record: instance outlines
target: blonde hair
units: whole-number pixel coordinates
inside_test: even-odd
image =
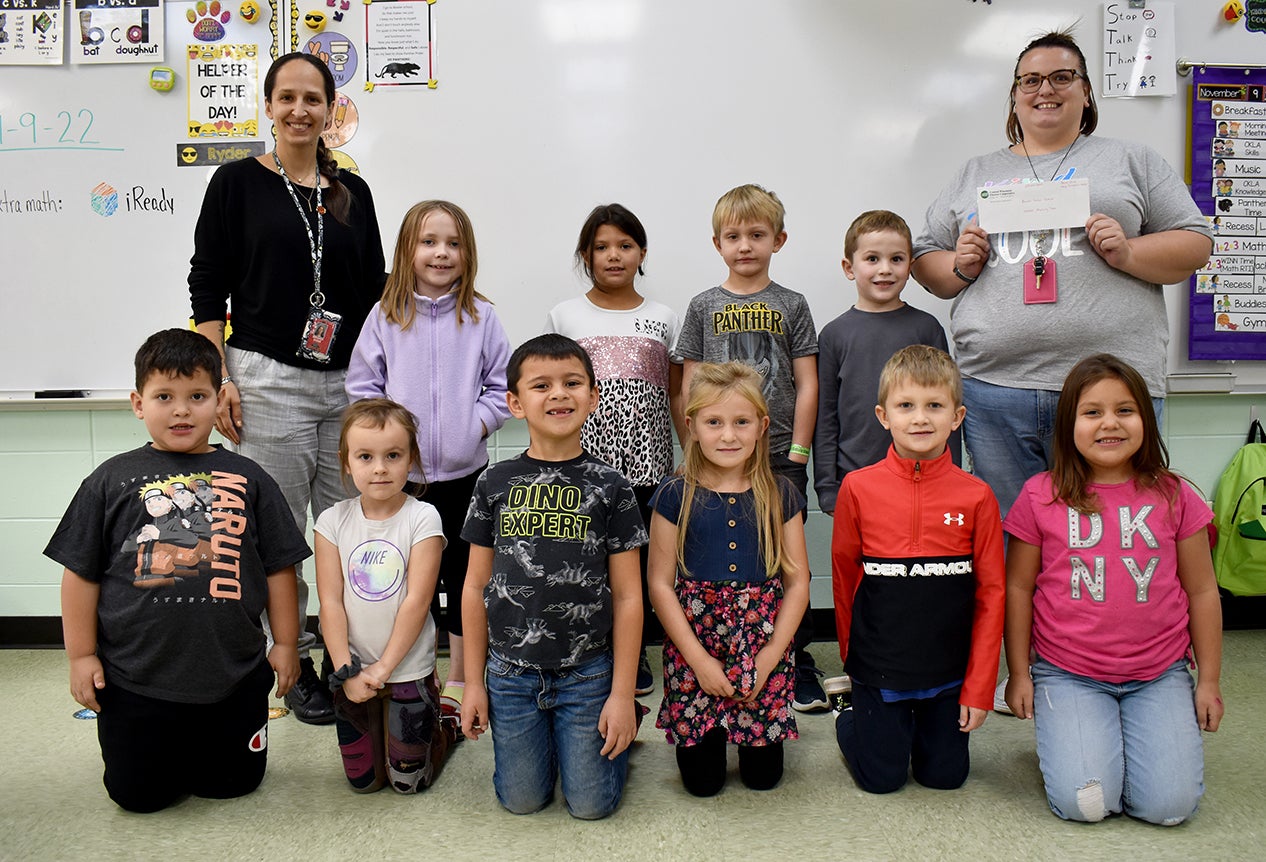
[[[773,576],[785,570],[794,571],[794,565],[784,549],[782,497],[777,479],[771,468],[768,431],[759,437],[744,473],[750,481],[753,494],[754,516],[766,577]],[[724,364],[700,363],[691,378],[685,414],[692,422],[703,409],[736,393],[752,404],[761,420],[768,418],[768,409],[761,391],[762,378],[752,367],[740,362],[729,362]],[[677,524],[677,556],[680,569],[689,575],[685,557],[685,541],[696,490],[708,469],[708,463],[693,435],[687,440],[680,472],[684,482],[681,508]]]
[[[917,385],[932,388],[943,388],[949,391],[955,410],[962,405],[962,383],[960,371],[954,361],[946,352],[928,345],[910,345],[892,354],[881,371],[877,403],[884,406],[891,389],[907,379]]]
[[[490,301],[474,289],[478,266],[476,245],[471,220],[457,204],[441,200],[427,200],[415,204],[404,216],[396,241],[391,271],[386,281],[380,304],[387,321],[407,330],[414,320],[416,308],[414,299],[416,282],[413,262],[422,226],[427,216],[436,212],[448,214],[455,223],[462,256],[463,273],[457,284],[457,319],[459,327],[463,322],[463,311],[475,322],[479,320],[475,300]]]
[[[758,185],[746,184],[727,191],[715,204],[712,220],[713,235],[718,238],[725,226],[743,223],[766,223],[771,225],[775,234],[780,233],[784,230],[785,208],[776,194]]]

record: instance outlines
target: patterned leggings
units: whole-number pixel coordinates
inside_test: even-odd
[[[452,721],[441,721],[436,680],[433,673],[424,679],[411,682],[388,684],[369,700],[358,704],[348,700],[340,687],[333,696],[338,740],[346,776],[355,791],[365,793],[377,791],[387,784],[399,793],[415,793],[430,786],[438,776],[449,750],[457,740],[457,731]]]

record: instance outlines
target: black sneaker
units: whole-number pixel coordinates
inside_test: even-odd
[[[651,693],[654,689],[654,679],[645,650],[643,650],[640,655],[635,682],[635,696],[642,696]]]
[[[303,658],[300,663],[300,674],[295,684],[284,697],[285,704],[301,722],[316,725],[324,725],[332,723],[335,719],[334,710],[328,689],[323,685],[317,675],[311,658]]]
[[[813,665],[807,664],[798,664],[795,668],[795,675],[794,698],[792,704],[794,710],[805,713],[813,713],[826,711],[830,705],[819,679],[825,674]]]

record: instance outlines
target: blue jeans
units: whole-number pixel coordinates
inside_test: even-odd
[[[562,671],[538,670],[519,667],[490,652],[487,662],[487,687],[495,763],[493,781],[498,800],[510,812],[526,815],[547,806],[552,799],[556,780],[561,777],[563,795],[572,817],[593,821],[611,815],[621,799],[627,773],[628,748],[612,761],[599,753],[605,743],[598,731],[599,716],[612,688],[613,659],[609,653],[578,667]]]
[[[1048,802],[1053,812],[1063,819],[1096,822],[1111,814],[1123,813],[1158,825],[1177,825],[1193,813],[1203,793],[1203,747],[1194,707],[1194,683],[1183,659],[1173,664],[1154,680],[1108,683],[1073,674],[1038,658],[1032,669],[1037,746]]]
[[[322,371],[288,366],[259,353],[227,347],[226,364],[240,391],[243,426],[236,451],[258,463],[279,485],[299,530],[305,532],[310,510],[313,522],[323,510],[348,497],[339,460],[338,445],[343,411],[348,403],[344,390],[345,370]],[[302,564],[296,564],[300,658],[307,658],[316,637],[306,631],[308,587],[303,577]],[[271,647],[272,638],[265,611],[263,624]]]
[[[1004,519],[1028,478],[1051,468],[1052,440],[1059,391],[1019,389],[1000,386],[969,378],[963,378],[963,396],[967,411],[963,426],[967,449],[971,457],[973,473],[988,483],[996,496]],[[1152,398],[1159,427],[1162,417],[1164,399]]]

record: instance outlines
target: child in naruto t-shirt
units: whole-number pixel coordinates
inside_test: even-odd
[[[133,412],[144,422],[153,442],[106,460],[82,482],[44,553],[63,566],[62,613],[72,697],[96,713],[107,793],[120,807],[137,812],[159,811],[185,794],[226,799],[251,793],[261,781],[266,767],[268,695],[275,672],[280,697],[298,676],[295,564],[311,554],[276,483],[254,462],[209,443],[220,398],[220,358],[214,344],[196,332],[171,328],[151,336],[137,353]],[[276,642],[268,650],[259,617],[268,609]]]

